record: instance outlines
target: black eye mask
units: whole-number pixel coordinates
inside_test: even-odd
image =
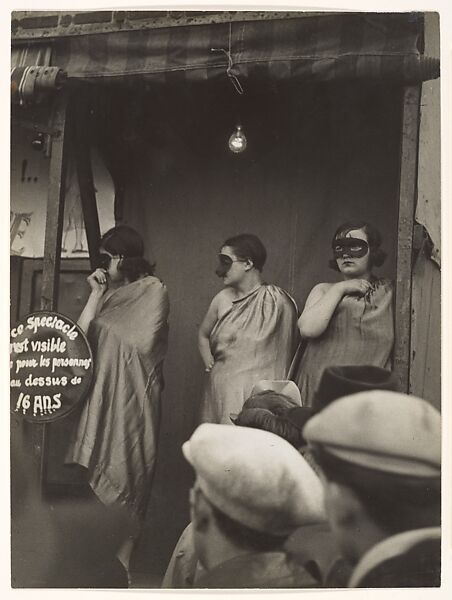
[[[110,266],[112,258],[111,256],[105,253],[99,253],[97,262],[98,268],[105,269],[103,270],[108,270]]]
[[[367,254],[369,250],[369,246],[367,242],[359,238],[348,237],[346,238],[338,239],[334,240],[332,247],[333,249],[334,256],[336,259],[343,258],[347,256],[355,258],[362,258]]]
[[[234,261],[228,256],[224,254],[219,254],[218,257],[219,261],[219,265],[215,271],[216,275],[221,278],[225,276],[228,272],[232,265]]]

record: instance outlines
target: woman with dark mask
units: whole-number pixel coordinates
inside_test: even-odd
[[[87,469],[89,484],[100,501],[107,505],[118,504],[126,508],[136,526],[130,537],[135,537],[145,516],[155,464],[160,413],[160,397],[163,384],[162,367],[167,347],[169,302],[166,288],[153,274],[153,266],[143,258],[144,244],[139,234],[129,226],[122,225],[109,230],[101,239],[99,267],[88,277],[91,293],[77,324],[87,333],[93,352],[95,369],[93,386],[70,445],[66,459],[66,463],[77,463]]]
[[[241,234],[226,240],[222,246],[219,255],[219,265],[215,273],[223,279],[225,287],[214,297],[199,329],[198,346],[208,377],[201,409],[201,420],[205,422],[224,423],[230,424],[230,413],[239,413],[254,384],[263,379],[285,379],[296,347],[298,337],[296,328],[297,310],[295,303],[288,293],[276,286],[264,283],[261,272],[266,259],[266,250],[259,238],[251,234]]]
[[[310,293],[297,325],[302,337],[309,341],[298,367],[294,366],[291,375],[299,386],[303,405],[310,407],[321,376],[326,367],[350,365],[370,365],[390,369],[394,335],[393,326],[392,285],[389,280],[377,278],[373,273],[373,268],[383,265],[386,255],[381,248],[381,235],[371,224],[360,222],[346,222],[338,228],[332,240],[333,258],[329,265],[342,274],[342,281],[335,283],[321,283],[315,286]]]

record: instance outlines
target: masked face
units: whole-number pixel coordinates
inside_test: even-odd
[[[221,278],[225,277],[233,264],[233,259],[229,256],[225,254],[219,253],[218,258],[219,263],[217,268],[215,272],[216,272],[217,276]]]
[[[335,240],[333,247],[333,251],[335,259],[342,258],[348,256],[354,258],[362,258],[367,254],[369,250],[369,246],[367,241],[357,238],[352,237],[350,238],[346,238]]]
[[[106,271],[108,271],[109,268],[113,257],[109,254],[104,251],[101,251],[98,256],[97,267]]]
[[[99,252],[98,266],[105,271],[109,278],[113,282],[120,282],[123,278],[122,273],[118,270],[118,266],[121,260],[121,257],[112,255],[104,249],[102,247]]]
[[[248,261],[236,257],[232,248],[227,247],[223,247],[218,256],[219,264],[215,272],[218,277],[222,278],[226,285],[232,285],[241,279],[245,271],[243,265]]]
[[[333,252],[340,272],[348,279],[366,277],[370,272],[370,250],[366,234],[363,229],[349,231],[344,238],[335,239],[333,242]]]

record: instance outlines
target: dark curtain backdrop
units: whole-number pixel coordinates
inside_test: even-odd
[[[227,80],[222,82],[131,90],[124,96],[122,148],[124,183],[123,221],[138,229],[144,236],[148,256],[157,262],[156,274],[167,284],[171,304],[169,349],[165,364],[165,381],[159,460],[146,531],[135,561],[137,570],[147,570],[154,545],[161,546],[162,567],[188,517],[187,491],[192,477],[179,449],[194,429],[205,375],[197,349],[197,329],[212,298],[222,286],[215,274],[216,254],[224,238],[247,231],[260,236],[269,253],[264,272],[265,280],[280,285],[293,294],[301,311],[310,289],[318,282],[338,280],[337,274],[328,267],[331,238],[336,227],[346,219],[368,219],[382,231],[389,260],[377,273],[393,278],[395,270],[398,201],[399,150],[401,129],[401,88],[378,84],[272,84],[248,86],[240,97]],[[248,148],[242,155],[233,155],[227,148],[228,137],[240,121],[248,140]]]

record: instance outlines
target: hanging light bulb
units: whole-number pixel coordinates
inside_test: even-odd
[[[237,125],[235,130],[230,137],[228,142],[229,148],[233,153],[239,153],[243,152],[246,148],[247,144],[247,140],[243,131],[241,125]]]

